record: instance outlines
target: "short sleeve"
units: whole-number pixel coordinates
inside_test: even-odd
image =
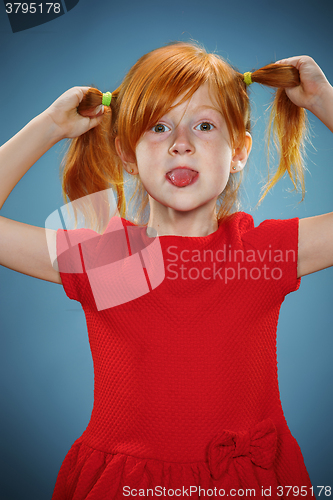
[[[85,263],[82,254],[81,243],[90,241],[93,247],[97,242],[99,236],[95,231],[88,229],[82,229],[68,230],[58,229],[56,238],[57,258],[58,267],[62,282],[63,287],[66,294],[70,299],[78,301],[82,303],[87,282]]]
[[[91,300],[96,301],[97,297],[104,293],[102,282],[108,278],[105,272],[105,266],[121,259],[127,258],[129,254],[126,235],[124,229],[124,224],[126,225],[127,221],[119,217],[112,217],[102,235],[91,229],[85,228],[70,230],[58,229],[56,241],[58,267],[64,289],[67,296],[71,299],[83,303],[91,304]]]
[[[243,233],[241,237],[247,255],[251,255],[255,263],[262,266],[266,266],[266,274],[275,284],[283,296],[297,290],[300,286],[301,278],[297,278],[298,243],[299,231],[299,218],[294,218],[283,220],[276,219],[266,220],[257,226]]]

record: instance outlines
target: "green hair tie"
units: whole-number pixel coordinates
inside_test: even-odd
[[[251,85],[253,83],[252,80],[251,75],[253,74],[250,72],[245,72],[243,76],[244,76],[244,81],[246,85]]]
[[[103,93],[102,101],[102,105],[109,106],[110,106],[111,101],[112,97],[112,93],[110,92],[105,92],[107,93]]]

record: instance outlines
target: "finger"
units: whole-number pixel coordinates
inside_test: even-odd
[[[69,90],[80,90],[85,93],[92,87],[86,86],[73,86],[75,87],[71,87],[73,88]]]
[[[88,91],[91,87],[83,86],[81,87],[77,87],[77,89],[79,92],[79,102],[81,102],[84,96]]]
[[[104,105],[99,105],[101,106],[97,106],[95,111],[96,113],[96,117],[102,116],[104,113]]]
[[[89,108],[85,110],[81,111],[80,110],[80,115],[86,117],[92,118],[102,116],[104,113],[104,105],[98,105],[97,107],[93,108]]]
[[[291,58],[287,58],[276,61],[274,64],[288,64],[295,65],[292,63],[294,63],[300,58],[296,57],[289,57]]]
[[[102,115],[97,117],[91,118],[90,119],[89,128],[88,130],[95,127],[99,124],[100,124],[103,119],[103,117]]]
[[[278,61],[275,62],[275,64],[282,64],[291,65],[297,68],[298,69],[300,69],[300,66],[305,63],[311,59],[309,56],[293,56],[293,57],[282,59]]]

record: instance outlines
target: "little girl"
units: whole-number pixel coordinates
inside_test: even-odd
[[[88,427],[70,449],[60,469],[52,500],[107,500],[137,496],[178,496],[196,498],[211,496],[290,498],[290,496],[315,496],[299,446],[289,430],[281,406],[277,379],[276,332],[280,306],[287,294],[298,289],[301,277],[333,265],[333,213],[304,219],[266,220],[255,228],[251,215],[238,211],[237,191],[251,147],[248,87],[253,81],[278,88],[273,109],[273,126],[280,143],[281,160],[276,174],[267,186],[266,193],[287,170],[295,186],[304,185],[300,151],[305,129],[305,108],[311,111],[333,132],[333,89],[316,63],[308,56],[290,58],[243,75],[216,56],[191,43],[175,43],[147,53],[133,66],[118,89],[110,94],[83,87],[71,88],[0,149],[0,207],[16,184],[43,153],[63,138],[72,138],[63,173],[63,191],[77,213],[83,213],[92,225],[69,230],[45,230],[0,217],[0,263],[8,268],[62,285],[68,297],[81,303],[85,313],[95,372],[94,406]],[[123,169],[136,178],[142,205],[134,205],[135,217],[130,218],[124,195]],[[117,211],[110,218],[105,194],[111,187],[116,196]],[[98,192],[103,203],[94,203]]]

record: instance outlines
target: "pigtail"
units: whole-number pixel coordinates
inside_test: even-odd
[[[299,72],[294,66],[290,65],[274,64],[270,64],[252,73],[251,78],[253,82],[257,82],[264,85],[277,88],[276,94],[272,106],[270,119],[268,129],[268,151],[270,147],[271,136],[276,147],[280,152],[280,159],[278,168],[273,177],[268,179],[268,181],[263,188],[263,193],[258,203],[260,203],[272,187],[281,179],[285,172],[287,172],[296,190],[301,186],[303,201],[305,192],[303,155],[304,151],[304,145],[307,129],[307,117],[304,109],[295,105],[288,97],[284,89],[290,87],[296,86],[300,84]]]
[[[110,218],[110,201],[106,190],[114,188],[117,200],[117,208],[121,216],[125,215],[126,205],[124,192],[123,167],[115,149],[114,141],[116,134],[117,102],[118,89],[112,93],[111,107],[104,107],[104,117],[101,123],[84,134],[72,140],[63,162],[62,181],[62,191],[65,202],[70,199],[74,211],[75,225],[77,224],[77,213],[83,213],[89,223],[88,227],[92,227],[101,233],[105,228]],[[103,93],[92,87],[85,95],[78,108],[78,112],[83,114],[90,109],[102,104]],[[90,195],[88,203],[83,197]],[[98,196],[91,196],[95,193],[99,193]]]
[[[243,75],[216,54],[209,54],[202,48],[191,43],[179,42],[155,50],[141,57],[128,72],[118,89],[112,92],[111,107],[105,107],[104,117],[99,125],[72,141],[65,159],[62,184],[65,201],[70,200],[74,210],[86,213],[86,204],[93,214],[88,214],[88,221],[94,220],[104,230],[110,218],[108,198],[103,195],[113,189],[117,198],[117,209],[121,217],[132,219],[135,224],[147,225],[149,217],[148,195],[138,175],[133,176],[137,186],[131,199],[126,203],[124,191],[123,166],[115,148],[115,137],[119,138],[123,153],[129,158],[135,158],[136,147],[140,138],[151,127],[183,96],[181,102],[191,97],[204,83],[209,82],[228,129],[232,148],[241,147],[251,127],[248,88]],[[272,108],[269,133],[280,152],[279,166],[273,177],[269,178],[259,203],[286,171],[289,175],[296,189],[301,184],[304,199],[304,170],[302,156],[307,121],[304,109],[298,107],[289,100],[284,89],[300,84],[298,69],[290,65],[271,64],[252,72],[251,81],[277,89]],[[229,176],[227,185],[217,200],[217,220],[222,220],[239,209],[239,190],[242,178],[242,171]],[[85,95],[77,110],[83,114],[90,108],[94,108],[102,103],[102,94],[99,90],[91,88]],[[89,195],[88,203],[84,198]]]

